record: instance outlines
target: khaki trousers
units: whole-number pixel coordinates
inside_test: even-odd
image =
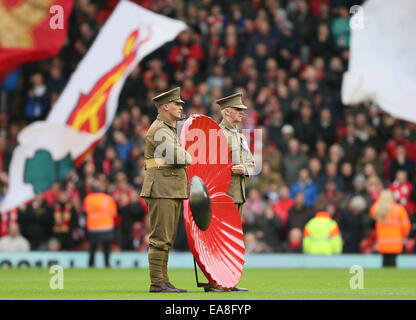
[[[149,271],[151,284],[162,282],[169,282],[167,270],[168,262],[168,254],[170,249],[173,245],[176,237],[180,215],[182,199],[174,199],[160,198],[156,199],[152,198],[144,198],[149,210],[150,225],[152,230],[150,235],[148,256],[149,266]]]
[[[243,208],[244,203],[235,203],[236,206],[240,214],[240,218],[242,218]]]

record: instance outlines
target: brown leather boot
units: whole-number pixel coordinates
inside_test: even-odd
[[[174,285],[169,282],[165,282],[166,286],[172,289],[180,290],[178,291],[182,293],[184,293],[188,291],[185,289],[176,288]]]
[[[171,288],[167,286],[164,282],[158,282],[160,283],[151,284],[149,291],[149,292],[154,293],[177,293],[181,292],[179,290],[175,288]]]
[[[218,286],[209,285],[209,286],[204,287],[204,291],[207,292],[225,292],[228,290],[225,290]]]

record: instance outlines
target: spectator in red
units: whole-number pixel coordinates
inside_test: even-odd
[[[57,200],[54,204],[52,212],[50,219],[52,227],[52,231],[51,236],[59,240],[64,250],[72,250],[74,245],[74,240],[73,233],[78,226],[79,226],[78,215],[71,201],[70,201],[68,193],[65,191],[61,191]]]
[[[190,28],[179,34],[177,43],[173,45],[168,56],[168,63],[172,65],[175,70],[183,70],[186,63],[188,59],[192,57],[197,59],[199,61],[203,61],[204,55],[202,48],[193,38],[193,32]]]
[[[5,212],[1,212],[0,215],[0,238],[9,234],[9,231],[10,225],[15,224],[18,222],[19,216],[19,210],[16,208],[13,209]]]
[[[277,61],[273,58],[268,58],[266,62],[265,67],[264,77],[266,81],[273,81],[277,80],[278,70],[278,66]]]
[[[283,224],[283,228],[285,228],[288,220],[288,213],[294,204],[294,200],[290,198],[290,191],[288,187],[283,185],[280,189],[279,199],[273,206],[274,214],[281,220]]]
[[[76,174],[74,173],[71,175],[75,178],[72,180],[70,180],[68,176],[68,178],[65,184],[65,190],[68,194],[71,202],[73,203],[75,207],[78,212],[81,212],[81,200],[80,195],[81,197],[80,191],[78,190],[74,180],[76,179]]]
[[[303,237],[302,233],[302,229],[298,228],[293,228],[289,231],[288,236],[288,248],[285,250],[289,253],[302,253],[302,241]]]
[[[168,74],[163,71],[162,66],[162,61],[158,59],[152,59],[154,60],[149,61],[149,68],[143,75],[143,81],[146,86],[150,89],[155,89],[156,87],[156,80],[160,79],[161,78],[165,80],[168,80]]]
[[[382,190],[383,190],[383,186],[382,182],[378,176],[374,175],[368,177],[366,183],[366,191],[370,198],[371,204],[378,200],[379,197]]]
[[[47,205],[47,206],[52,207],[54,207],[53,206],[57,200],[58,197],[61,192],[61,185],[58,183],[54,183],[49,189],[44,192],[44,199]]]
[[[186,65],[184,72],[184,77],[193,78],[197,83],[199,78],[200,67],[199,63],[197,59],[193,57],[192,57],[188,59]]]
[[[132,187],[128,182],[126,174],[123,172],[118,172],[115,177],[115,187],[112,193],[112,195],[117,204],[118,208],[121,208],[130,203],[131,203],[134,198],[134,195],[136,191]]]
[[[207,23],[211,26],[213,26],[219,29],[220,31],[223,27],[224,23],[224,15],[223,17],[221,6],[217,4],[218,5],[213,5],[211,9],[211,12],[207,19]]]
[[[316,27],[317,26],[321,24],[324,24],[328,26],[328,28],[330,27],[332,22],[331,11],[331,0],[325,0],[321,1],[319,0],[315,0],[320,2],[319,4],[318,15],[314,17],[314,22]]]
[[[391,159],[395,160],[397,157],[396,153],[396,149],[397,145],[403,145],[406,149],[407,154],[410,158],[414,159],[413,154],[412,145],[410,141],[409,141],[405,138],[403,128],[399,126],[395,126],[393,130],[393,136],[387,143],[385,148],[389,155]]]
[[[115,148],[112,146],[108,146],[105,151],[105,155],[101,165],[102,167],[102,172],[107,176],[109,176],[112,170],[112,164],[113,160],[117,157],[117,154]]]
[[[220,30],[215,25],[211,25],[209,28],[209,32],[202,40],[203,47],[205,52],[207,53],[206,56],[207,60],[209,61],[208,65],[209,65],[213,64],[216,59],[218,53],[218,49],[221,44],[221,39]]]
[[[409,215],[413,215],[415,208],[415,203],[410,198],[412,191],[413,186],[408,180],[407,176],[407,172],[404,170],[397,171],[395,180],[390,184],[389,189],[393,192],[394,198],[396,202],[402,205],[406,208]]]
[[[310,7],[310,11],[311,15],[315,17],[319,15],[321,12],[322,4],[324,3],[328,6],[332,5],[331,4],[331,0],[308,0],[309,5]]]
[[[7,140],[8,146],[11,150],[12,149],[16,146],[17,142],[17,136],[20,130],[18,125],[16,124],[10,124],[10,126],[8,132]]]
[[[191,99],[192,97],[196,92],[196,88],[192,79],[193,78],[186,78],[183,83],[183,85],[181,88],[181,97],[187,101]]]
[[[245,105],[247,106],[247,110],[245,110],[245,115],[243,119],[243,128],[248,129],[254,129],[258,128],[258,123],[260,115],[258,111],[254,108],[253,103],[250,99],[245,99]]]
[[[235,55],[237,55],[238,39],[236,34],[234,33],[230,33],[226,34],[225,42],[226,54],[227,58],[231,59],[234,58]]]
[[[325,163],[327,160],[327,144],[324,139],[320,138],[318,138],[315,143],[315,150],[316,150],[313,156],[321,161],[321,163]]]

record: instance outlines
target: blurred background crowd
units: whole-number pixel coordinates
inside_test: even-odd
[[[146,204],[139,196],[144,176],[144,139],[148,128],[158,113],[151,98],[175,86],[180,86],[186,115],[203,113],[220,122],[221,114],[215,100],[242,90],[244,103],[248,107],[242,127],[246,129],[261,129],[263,134],[262,172],[250,179],[243,215],[243,223],[247,252],[302,252],[303,229],[316,212],[325,209],[338,224],[342,236],[344,253],[370,253],[375,251],[375,224],[368,211],[385,187],[392,190],[396,201],[405,207],[412,225],[404,250],[410,253],[414,251],[415,172],[416,150],[416,125],[398,120],[383,112],[374,104],[345,106],[341,103],[340,92],[343,72],[348,68],[350,35],[350,7],[364,1],[330,0],[250,0],[232,1],[136,0],[138,4],[156,12],[186,22],[189,29],[147,57],[135,68],[126,81],[120,96],[118,111],[111,127],[87,161],[60,183],[18,208],[2,214],[0,228],[0,251],[2,237],[19,237],[14,250],[87,250],[89,245],[86,236],[83,200],[97,185],[115,198],[118,212],[115,223],[115,238],[111,246],[114,251],[127,250],[146,251],[149,229]],[[1,85],[0,134],[0,191],[3,198],[8,186],[8,168],[18,132],[29,123],[46,118],[74,70],[85,54],[118,1],[78,0],[71,15],[68,37],[59,55],[50,59],[24,65]],[[185,229],[181,221],[175,247],[177,251],[187,250]]]

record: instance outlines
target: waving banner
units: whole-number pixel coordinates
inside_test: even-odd
[[[62,46],[68,30],[68,22],[74,0],[0,0],[0,82],[11,72],[23,63],[47,58],[58,54]]]
[[[385,1],[380,0],[367,0],[364,4],[360,13],[363,18],[362,28],[353,28],[351,34],[349,70],[344,75],[342,86],[342,100],[344,104],[354,104],[371,100],[378,104],[383,110],[398,118],[409,121],[416,122],[416,114],[413,109],[416,104],[416,61],[415,57],[416,47],[415,37],[416,33],[416,1],[410,0]]]
[[[45,190],[68,173],[69,163],[79,164],[85,155],[103,135],[111,124],[117,109],[119,95],[126,78],[141,59],[165,43],[174,39],[187,26],[182,22],[159,15],[128,1],[121,1],[112,14],[72,76],[68,84],[55,104],[46,121],[34,123],[25,128],[18,136],[19,144],[12,156],[9,173],[9,190],[1,205],[1,210],[6,211],[34,197],[36,193]],[[46,159],[49,170],[39,168],[42,159]],[[64,171],[49,171],[55,168],[60,169],[64,163]],[[38,168],[37,173],[32,168]]]

